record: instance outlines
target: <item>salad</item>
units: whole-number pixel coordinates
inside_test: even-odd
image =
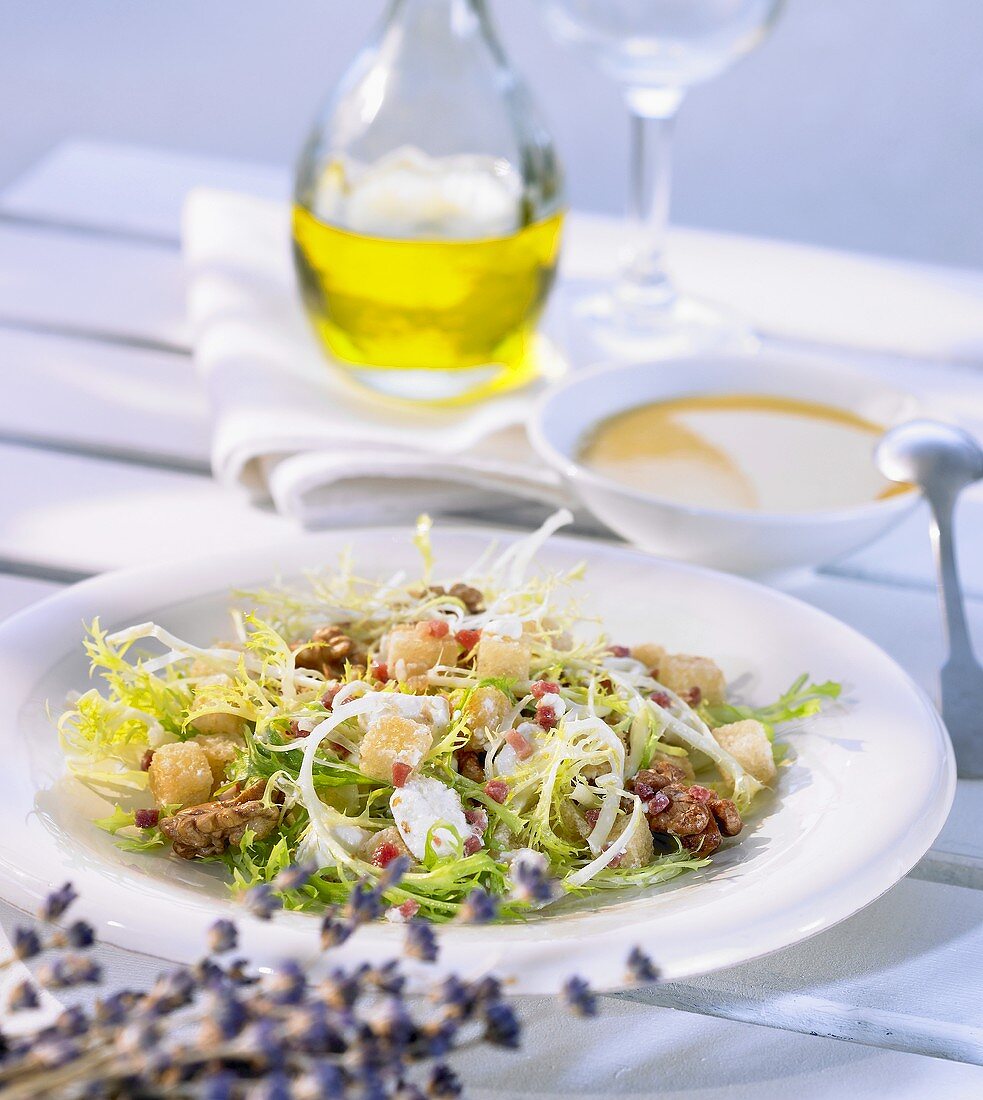
[[[197,645],[150,621],[109,633],[93,621],[84,644],[99,686],[73,697],[57,723],[70,774],[114,803],[113,812],[97,822],[124,849],[225,865],[233,891],[271,882],[287,867],[300,865],[314,873],[281,899],[289,909],[319,908],[344,902],[361,878],[381,879],[396,859],[409,869],[386,893],[390,919],[452,919],[476,887],[497,899],[500,917],[517,917],[562,896],[654,885],[706,865],[721,844],[741,833],[744,817],[761,791],[775,785],[784,746],[773,743],[776,724],[812,715],[839,687],[800,679],[772,705],[752,709],[728,699],[723,671],[708,657],[669,653],[655,640],[612,639],[578,611],[576,595],[583,568],[558,575],[534,569],[535,553],[570,516],[559,512],[536,532],[500,550],[493,546],[462,576],[442,578],[434,571],[428,519],[419,521],[414,539],[422,560],[418,575],[363,579],[350,551],[335,569],[307,577],[306,584],[237,593],[228,640]],[[551,884],[546,893],[516,888],[532,869]]]

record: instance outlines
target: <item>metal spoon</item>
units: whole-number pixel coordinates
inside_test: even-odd
[[[874,452],[879,469],[890,481],[916,483],[921,489],[932,511],[931,537],[939,578],[944,632],[949,652],[941,671],[941,712],[954,746],[960,778],[983,778],[983,670],[974,655],[967,625],[953,542],[953,515],[958,495],[968,485],[983,478],[983,450],[972,436],[954,426],[927,420],[913,420],[887,432]]]

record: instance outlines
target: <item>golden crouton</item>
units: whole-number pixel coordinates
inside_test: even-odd
[[[405,624],[395,627],[390,634],[387,655],[387,664],[390,675],[401,682],[409,682],[420,678],[437,665],[455,665],[462,649],[450,633],[439,637],[432,634],[433,623],[423,622],[415,624]]]
[[[645,666],[657,679],[663,663],[668,655],[664,647],[653,643],[644,643],[631,648],[631,656]]]
[[[631,832],[626,846],[617,863],[619,869],[633,869],[645,866],[653,862],[655,855],[651,831],[645,816],[641,815]],[[630,816],[620,816],[615,823],[608,840],[608,845],[613,843],[624,834],[631,821]]]
[[[580,842],[585,841],[593,829],[588,822],[583,808],[572,800],[566,800],[559,803],[559,833],[565,838],[580,846]]]
[[[396,849],[398,855],[391,857],[405,856],[413,860],[412,854],[407,847],[398,829],[394,826],[390,826],[372,834],[362,843],[358,854],[364,860],[371,863],[376,862],[380,855],[390,855],[392,848]],[[388,846],[392,846],[389,851],[384,851]]]
[[[489,735],[499,732],[503,727],[513,705],[509,697],[499,689],[493,686],[477,687],[468,698],[463,708],[463,712],[469,728],[477,741],[484,743],[489,739]]]
[[[480,678],[501,678],[528,682],[531,656],[529,642],[524,638],[516,640],[483,633],[477,647],[477,673]]]
[[[704,702],[715,705],[725,702],[725,680],[722,670],[711,660],[704,657],[681,654],[667,655],[660,664],[658,680],[686,701],[694,705]]]
[[[218,785],[224,781],[228,767],[233,763],[239,750],[245,746],[242,737],[226,736],[222,734],[213,735],[198,735],[191,740],[201,747],[207,759],[212,773],[214,785]]]
[[[241,716],[224,712],[203,713],[193,718],[190,724],[194,731],[205,736],[221,736],[242,740],[247,728],[247,721]]]
[[[148,771],[149,788],[158,806],[197,806],[209,800],[213,786],[213,776],[208,757],[202,747],[193,741],[167,743],[155,750]]]
[[[722,726],[712,730],[713,735],[721,747],[735,758],[745,770],[761,783],[769,784],[776,776],[776,768],[771,745],[764,727],[758,720],[748,719]]]
[[[432,745],[432,735],[429,727],[399,715],[392,714],[382,716],[374,721],[363,737],[360,746],[360,770],[368,776],[390,784],[393,780],[393,766],[398,762],[414,768],[421,762]]]

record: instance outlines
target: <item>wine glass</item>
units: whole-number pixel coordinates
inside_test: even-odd
[[[671,137],[675,115],[688,88],[714,77],[760,42],[776,19],[785,0],[540,0],[548,26],[558,38],[579,48],[622,87],[631,118],[629,214],[633,227],[633,246],[626,257],[619,280],[610,291],[583,304],[594,338],[607,350],[631,356],[656,357],[754,345],[748,325],[709,304],[677,293],[665,269],[664,252],[669,210]]]

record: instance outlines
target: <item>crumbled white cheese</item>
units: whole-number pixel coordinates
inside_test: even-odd
[[[366,701],[365,708],[359,715],[359,722],[362,729],[366,730],[384,715],[397,714],[413,721],[431,726],[437,735],[446,729],[450,721],[450,709],[447,699],[442,696],[420,696],[388,691],[371,693],[361,697]]]
[[[426,853],[427,836],[433,828],[431,843],[437,856],[452,854],[455,849],[472,831],[465,817],[461,801],[457,792],[431,777],[414,775],[400,788],[395,790],[390,799],[390,807],[395,823],[406,846],[417,859],[423,859]]]
[[[563,715],[567,710],[566,701],[558,694],[550,692],[543,695],[539,701],[539,705],[551,707],[557,717]]]

